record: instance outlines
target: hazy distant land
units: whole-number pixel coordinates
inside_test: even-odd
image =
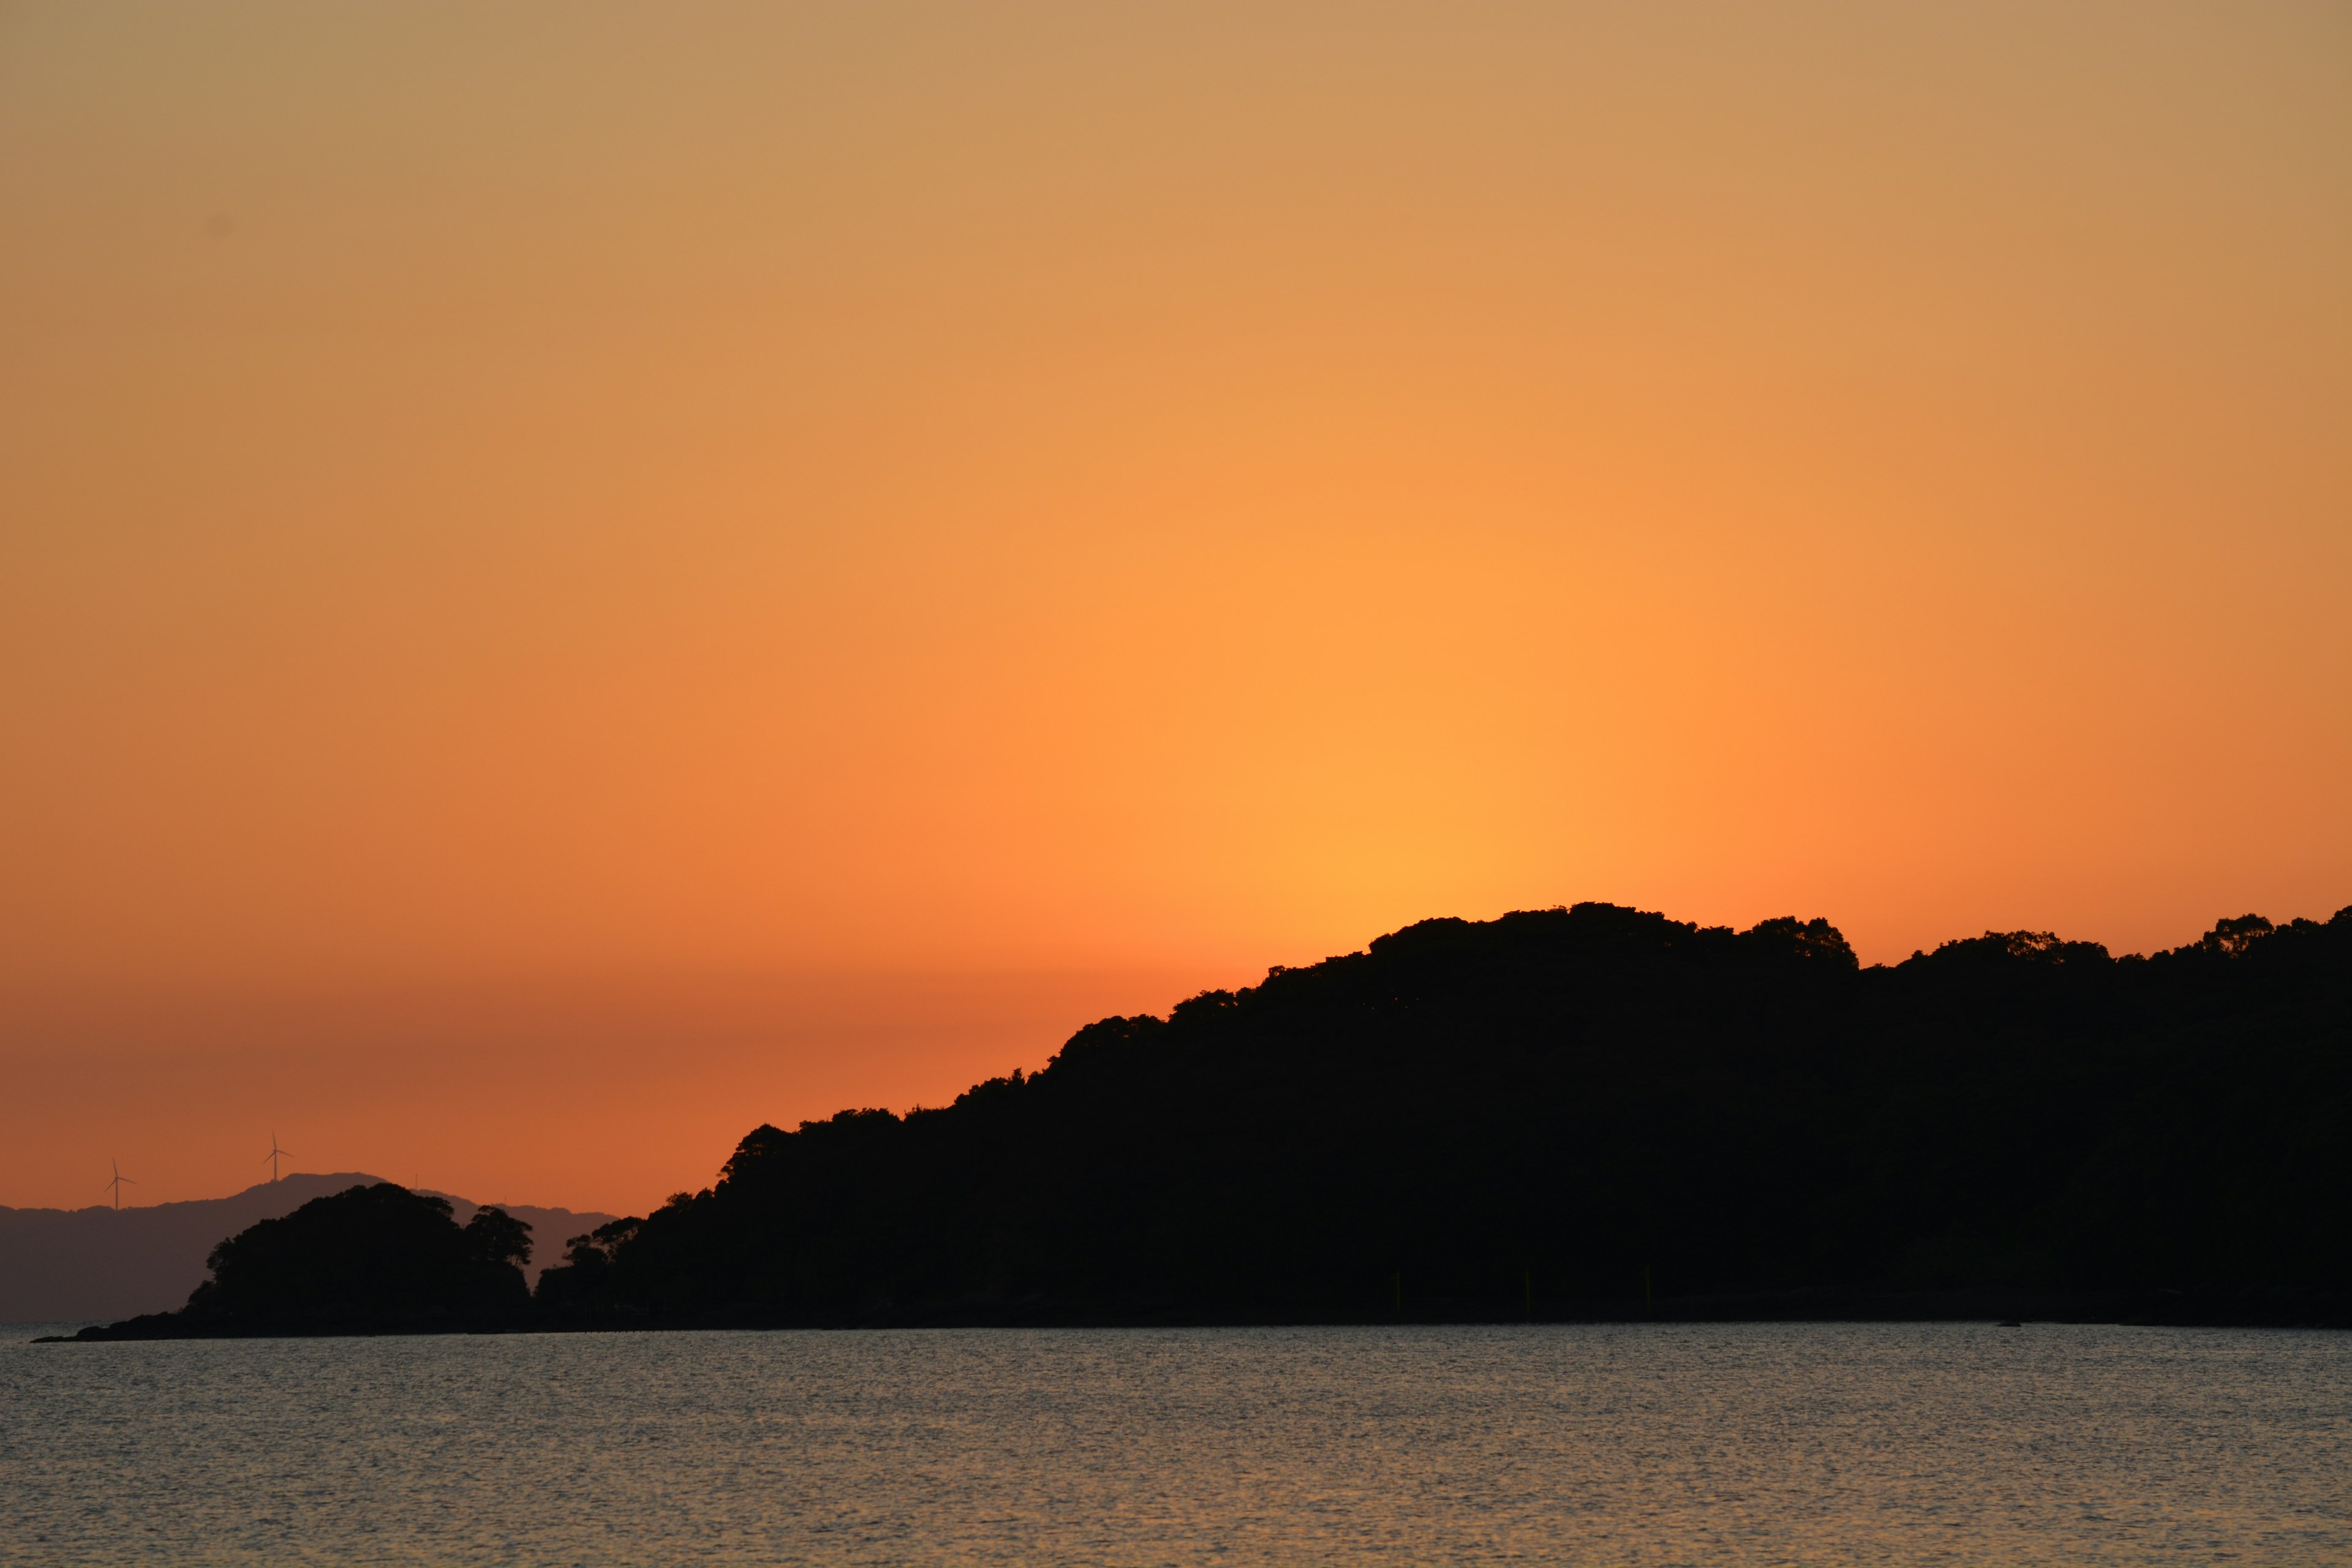
[[[1604,904],[1471,921],[1433,920],[1236,993],[1203,993],[1160,1017],[1108,1018],[1079,1031],[1043,1071],[985,1081],[938,1110],[863,1110],[745,1136],[712,1187],[562,1238],[535,1219],[540,1258],[566,1249],[528,1298],[508,1260],[523,1241],[490,1216],[471,1225],[394,1187],[347,1193],[239,1237],[189,1310],[117,1331],[137,1335],[448,1328],[929,1323],[1311,1322],[1665,1317],[1778,1318],[2041,1316],[2116,1321],[2352,1323],[2352,908],[2326,922],[2226,919],[2196,943],[2145,958],[2034,932],[1988,933],[1866,970],[1826,921],[1780,919],[1738,932]],[[416,1294],[436,1269],[448,1300]]]

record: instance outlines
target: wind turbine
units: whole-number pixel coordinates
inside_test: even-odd
[[[272,1174],[271,1180],[274,1184],[278,1179],[278,1162],[281,1156],[290,1156],[290,1152],[284,1151],[278,1145],[273,1130],[272,1135],[272,1149],[265,1158],[272,1165]]]
[[[134,1179],[123,1177],[120,1172],[118,1160],[110,1159],[113,1169],[112,1179],[107,1185],[113,1194],[113,1207],[119,1211],[121,1205],[120,1188],[121,1184],[137,1184]]]

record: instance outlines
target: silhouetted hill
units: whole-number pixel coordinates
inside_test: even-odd
[[[940,1110],[861,1110],[745,1136],[713,1187],[565,1239],[527,1318],[507,1278],[522,1237],[495,1215],[460,1228],[444,1206],[387,1184],[318,1200],[225,1242],[187,1310],[89,1336],[756,1323],[1241,1321],[1623,1317],[2042,1316],[2162,1321],[2352,1323],[2352,910],[2275,929],[2257,916],[2222,921],[2196,944],[2143,959],[2033,932],[1989,933],[1866,971],[1826,921],[1780,919],[1739,932],[1589,903],[1483,922],[1432,920],[1237,993],[1204,993],[1160,1017],[1110,1018],[1081,1029],[1040,1074],[988,1080]]]
[[[263,1219],[287,1215],[312,1198],[382,1179],[355,1172],[331,1174],[289,1173],[279,1182],[260,1184],[228,1197],[116,1209],[96,1206],[77,1210],[0,1208],[0,1322],[113,1320],[177,1308],[205,1278],[205,1258],[217,1243]],[[513,1205],[499,1205],[548,1239],[543,1256],[553,1259],[563,1238],[612,1220],[608,1215]],[[458,1224],[470,1219],[477,1205],[451,1194],[432,1194],[449,1197]]]
[[[1479,923],[1437,919],[1240,992],[1200,994],[1161,1017],[1109,1018],[1077,1032],[1043,1072],[986,1081],[940,1110],[860,1110],[745,1137],[714,1186],[589,1237],[539,1285],[550,1321],[575,1322],[1192,1321],[1614,1316],[2060,1315],[2215,1321],[2343,1321],[2352,1262],[2352,909],[2326,923],[2229,920],[2191,946],[2142,959],[2033,932],[1991,933],[1865,971],[1826,921],[1775,921],[1738,933],[1590,903]]]
[[[314,1198],[286,1215],[262,1220],[214,1247],[205,1262],[213,1277],[196,1289],[182,1310],[80,1331],[79,1340],[482,1331],[520,1326],[530,1314],[530,1296],[520,1267],[531,1255],[530,1227],[496,1207],[481,1207],[461,1226],[448,1200],[379,1182]]]

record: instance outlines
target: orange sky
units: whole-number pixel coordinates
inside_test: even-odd
[[[1411,919],[1606,898],[1717,922],[1825,913],[1873,960],[1987,927],[2034,926],[2144,950],[2244,910],[2325,917],[2352,885],[2352,12],[2339,5],[780,5],[649,7],[562,5],[0,5],[0,1204],[96,1202],[114,1155],[150,1202],[244,1185],[274,1128],[305,1169],[367,1168],[481,1197],[625,1208],[706,1180],[742,1129],[866,1101],[902,1106],[1045,1056],[1079,1023],[1348,949]]]

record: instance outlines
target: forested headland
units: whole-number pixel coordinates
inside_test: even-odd
[[[862,1110],[745,1136],[711,1186],[577,1238],[541,1278],[527,1320],[545,1328],[749,1324],[1263,1322],[1682,1317],[2042,1316],[2209,1322],[2352,1322],[2352,908],[2324,922],[2227,919],[2196,943],[2143,958],[2035,932],[1988,933],[1866,970],[1827,921],[1780,919],[1740,931],[1585,903],[1479,922],[1433,919],[1378,939],[1368,950],[1078,1031],[1042,1071],[987,1080],[938,1110]]]

